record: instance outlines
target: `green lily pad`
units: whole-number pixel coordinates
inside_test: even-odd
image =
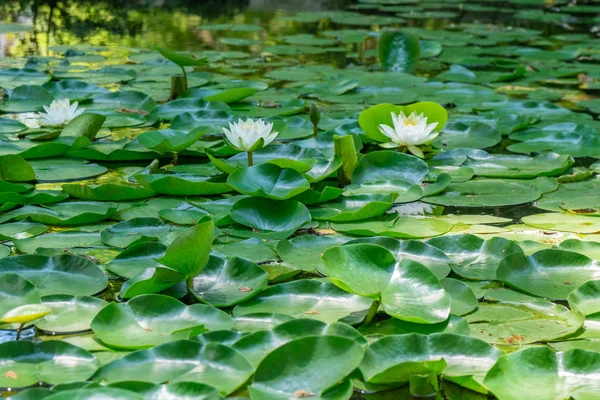
[[[195,341],[182,340],[164,344],[150,349],[137,351],[111,362],[99,369],[93,377],[94,381],[112,383],[132,381],[146,382],[158,384],[165,382],[195,382],[213,386],[223,395],[231,393],[246,382],[253,372],[252,368],[242,355],[230,347],[216,343],[209,343],[204,345]]]
[[[30,206],[25,206],[19,209],[13,210],[6,213],[0,218],[1,223],[15,219],[20,220],[28,218],[32,221],[50,225],[82,225],[97,222],[107,218],[114,214],[117,208],[117,204],[108,202],[61,202],[63,203],[51,204],[44,207]]]
[[[83,81],[92,84],[100,85],[117,83],[122,82],[127,82],[135,79],[137,76],[135,70],[118,67],[106,67],[96,70],[90,70],[79,72],[58,72],[53,74],[53,77],[59,79],[71,79]]]
[[[594,179],[590,179],[584,181],[561,184],[556,191],[544,194],[540,200],[535,203],[535,207],[550,211],[577,210],[591,209],[592,211],[596,209],[600,210],[600,204],[597,200],[597,197],[600,192],[600,180]],[[562,218],[555,214],[552,219]]]
[[[339,232],[362,236],[387,236],[406,239],[424,238],[441,235],[449,231],[453,227],[450,223],[433,218],[429,218],[405,216],[400,216],[393,214],[389,214],[378,218],[363,221],[349,222],[339,222],[331,224],[331,228]]]
[[[11,89],[17,88],[18,86],[25,85],[41,85],[50,80],[52,77],[43,72],[33,69],[5,68],[7,69],[0,69],[0,87]]]
[[[183,173],[181,174],[174,174],[170,175],[166,174],[139,174],[135,176],[136,180],[146,187],[158,193],[170,195],[181,196],[208,195],[226,193],[232,190],[230,186],[226,183],[226,176],[221,176],[209,177]]]
[[[311,393],[310,397],[328,398],[328,393],[340,391],[345,394],[341,397],[333,396],[331,398],[346,398],[352,391],[351,386],[346,383],[341,384],[341,390],[335,387],[347,377],[360,363],[364,354],[364,349],[352,340],[337,336],[312,336],[292,340],[276,349],[262,360],[256,370],[252,383],[248,388],[252,398],[285,399],[296,397],[298,393]],[[277,377],[272,376],[273,369],[279,371]],[[333,366],[330,361],[333,356],[337,361]]]
[[[368,347],[365,353],[365,357],[361,363],[360,369],[367,382],[379,384],[398,384],[409,381],[412,374],[427,374],[431,372],[437,372],[444,379],[481,393],[488,392],[482,382],[486,374],[502,353],[492,346],[478,339],[467,336],[445,333],[434,333],[430,335],[412,334],[394,335],[377,340]]]
[[[143,382],[118,382],[110,385],[110,388],[117,388],[129,390],[142,395],[145,400],[158,400],[165,397],[182,398],[193,398],[199,400],[219,400],[222,398],[217,389],[211,386],[199,383],[191,382],[179,382],[168,384],[159,385]]]
[[[139,274],[126,281],[122,286],[119,293],[122,298],[131,298],[141,295],[158,293],[171,288],[178,284],[182,283],[185,279],[185,275],[171,269],[160,266],[146,268]]]
[[[457,315],[464,315],[470,313],[478,307],[478,303],[477,298],[469,286],[465,283],[459,280],[451,278],[444,278],[441,282],[444,289],[451,296],[451,313]]]
[[[101,269],[85,258],[68,254],[50,257],[39,255],[24,255],[0,258],[0,273],[12,273],[20,275],[36,286],[42,296],[57,294],[72,295],[92,295],[104,289],[107,285],[107,279]]]
[[[294,200],[290,200],[280,201],[262,198],[243,198],[235,203],[231,209],[230,213],[231,217],[234,221],[246,226],[265,232],[273,232],[282,238],[288,237],[299,228],[312,220],[309,212],[303,204]]]
[[[427,203],[449,206],[472,207],[483,207],[504,206],[520,204],[531,202],[536,200],[541,196],[542,192],[536,187],[525,182],[482,179],[461,183],[452,183],[442,193],[424,198],[421,200]]]
[[[126,91],[121,91],[104,93],[93,96],[90,103],[86,103],[86,108],[92,110],[115,111],[126,111],[127,113],[142,112],[150,113],[157,105],[153,98],[144,93],[130,90]]]
[[[267,313],[251,313],[245,315],[234,317],[234,329],[239,332],[249,333],[259,331],[271,329],[282,323],[289,321],[294,320],[294,317],[285,314]]]
[[[35,171],[36,179],[40,182],[62,182],[72,180],[81,180],[91,178],[103,174],[109,170],[107,168],[96,164],[77,164],[77,163],[57,165],[48,164],[44,162],[33,162],[32,165]]]
[[[35,343],[30,341],[8,342],[0,344],[0,387],[9,388],[21,388],[34,385],[41,382],[52,385],[83,381],[92,376],[100,364],[92,354],[76,346],[56,340]]]
[[[32,304],[40,304],[41,302],[39,292],[35,286],[23,277],[14,273],[7,273],[3,272],[0,276],[0,315],[4,315],[11,310],[23,305]]]
[[[17,133],[27,129],[27,126],[19,121],[7,118],[0,118],[0,134],[4,134]]]
[[[353,324],[361,322],[367,310],[371,304],[373,300],[345,292],[331,283],[316,280],[307,279],[271,286],[248,301],[237,305],[234,309],[233,314],[235,318],[250,314],[261,313],[278,313],[292,316],[298,318],[306,318],[315,319],[327,323],[331,323],[339,321]]]
[[[271,242],[266,241],[256,238],[252,238],[224,245],[218,245],[213,246],[213,250],[229,258],[234,257],[238,257],[246,259],[256,263],[262,263],[266,261],[272,261],[277,259],[277,255]]]
[[[303,235],[287,240],[282,240],[278,242],[276,249],[277,253],[282,260],[306,272],[325,271],[321,260],[321,256],[326,249],[345,243],[348,239],[341,237],[329,236]]]
[[[162,295],[149,294],[135,297],[127,303],[110,303],[97,314],[91,323],[91,327],[101,341],[109,346],[121,349],[138,349],[149,348],[164,343],[188,338],[209,330],[230,329],[233,324],[232,319],[224,312],[209,306],[198,304],[187,306],[175,299]]]
[[[450,266],[455,273],[467,279],[476,280],[496,280],[496,271],[503,258],[509,255],[517,253],[522,254],[523,250],[515,243],[504,238],[496,237],[486,240],[470,234],[460,234],[458,235],[444,236],[431,239],[426,243],[441,250],[444,254],[450,258],[451,262]]]
[[[97,95],[101,95],[109,93],[109,91],[99,86],[81,81],[73,80],[61,80],[59,81],[49,81],[42,85],[42,88],[52,94],[55,98],[60,99],[66,98],[75,101],[83,100]]]
[[[174,119],[176,116],[186,112],[192,113],[200,111],[230,111],[230,107],[221,102],[209,102],[201,99],[189,98],[181,98],[158,106],[158,116],[162,119],[169,121]]]
[[[244,301],[254,296],[267,286],[267,273],[257,265],[249,261],[242,258],[234,257],[226,260],[218,257],[211,256],[206,266],[198,276],[194,277],[191,289],[194,296],[201,301],[217,307],[226,307],[234,305]]]
[[[276,200],[285,200],[295,196],[310,188],[310,186],[307,180],[301,175],[293,169],[285,169],[273,164],[262,164],[251,167],[237,169],[227,178],[227,184],[242,194],[264,197]]]
[[[0,157],[0,179],[10,182],[18,182],[31,181],[36,179],[34,170],[26,160],[17,155],[4,155]]]
[[[376,194],[368,195],[345,196],[340,199],[320,204],[310,208],[311,215],[314,220],[325,220],[337,222],[342,222],[360,220],[376,217],[381,215],[391,208],[396,195]]]
[[[557,353],[546,347],[533,347],[502,356],[490,370],[485,378],[484,384],[499,398],[509,400],[515,400],[532,396],[542,398],[560,398],[593,399],[600,390],[597,381],[588,378],[600,370],[600,355],[595,352],[575,349],[561,353]]]
[[[158,51],[162,55],[166,58],[178,65],[182,67],[187,66],[200,66],[206,64],[207,60],[204,58],[198,58],[194,56],[190,55],[183,54],[178,52],[172,51],[163,47],[154,46],[154,49]]]
[[[122,389],[110,387],[102,387],[100,386],[96,387],[90,383],[90,386],[74,389],[54,390],[49,393],[50,395],[43,398],[52,400],[69,399],[73,399],[90,400],[97,396],[101,396],[105,399],[116,400],[141,400],[146,398],[134,392]],[[37,392],[33,395],[39,396],[39,392]],[[58,393],[53,394],[54,391]]]
[[[206,129],[195,129],[190,132],[168,129],[149,131],[145,132],[138,136],[138,140],[141,144],[149,149],[159,152],[179,152],[188,148],[196,142],[206,133]]]
[[[446,277],[450,272],[450,265],[452,261],[446,254],[430,244],[425,243],[415,240],[399,240],[388,237],[372,237],[351,240],[348,244],[369,243],[378,245],[386,248],[393,254],[398,262],[407,259],[420,263],[426,267],[440,280]]]
[[[215,233],[213,221],[209,218],[204,218],[196,225],[187,229],[178,235],[167,248],[164,256],[156,260],[162,264],[182,274],[187,277],[193,277],[197,275],[202,271],[209,259],[210,248],[214,239]]]
[[[106,267],[111,272],[126,278],[132,278],[143,272],[148,268],[160,266],[160,263],[156,260],[161,258],[166,252],[167,246],[161,243],[151,241],[147,242],[135,243],[123,251],[110,262]]]
[[[492,344],[501,345],[520,345],[546,341],[553,341],[571,335],[583,327],[584,317],[577,311],[572,311],[563,306],[544,301],[529,301],[525,303],[480,303],[477,310],[463,317],[470,323],[470,335]]]
[[[483,123],[467,124],[459,122],[446,125],[444,130],[431,144],[439,149],[473,148],[480,149],[492,147],[499,143],[502,137],[500,133],[492,127]]]
[[[403,321],[395,318],[391,318],[381,321],[373,322],[359,327],[359,331],[364,335],[372,339],[383,336],[406,334],[411,333],[425,334],[442,333],[452,333],[462,335],[469,335],[469,326],[463,318],[451,314],[447,320],[436,324],[422,324]]]
[[[378,47],[379,58],[383,68],[385,71],[398,72],[413,73],[419,58],[420,52],[419,38],[411,32],[393,31],[384,31],[379,38]]]
[[[521,253],[515,253],[504,258],[498,267],[497,274],[498,279],[520,290],[533,295],[553,299],[565,300],[570,293],[580,285],[590,280],[594,280],[600,271],[600,264],[584,255],[571,251],[547,249],[539,251],[528,257]]]
[[[48,92],[39,86],[33,85],[27,85],[19,86],[19,85],[9,92],[7,99],[3,99],[3,101],[0,105],[0,111],[7,112],[24,112],[37,111],[41,110],[43,106],[50,105],[55,98]]]
[[[346,324],[337,322],[329,325],[320,321],[309,319],[295,319],[281,324],[270,330],[257,331],[237,339],[233,344],[233,348],[241,352],[244,357],[256,368],[265,357],[278,347],[295,339],[310,336],[336,336],[348,338],[363,346],[367,344],[367,342],[358,331]]]
[[[62,185],[63,190],[73,197],[85,200],[98,201],[124,201],[144,199],[155,196],[155,192],[149,189],[137,186],[106,183],[107,184],[93,185],[69,184]]]
[[[178,231],[170,226],[165,224],[159,218],[145,218],[135,218],[120,222],[110,227],[103,230],[100,235],[103,242],[110,246],[117,247],[126,247],[139,239],[154,238],[161,240],[167,243],[171,242]]]
[[[92,321],[95,316],[107,303],[103,300],[95,297],[86,296],[53,295],[42,297],[42,304],[51,308],[52,312],[40,320],[35,321],[36,327],[47,332],[58,333],[71,333],[89,330]]]
[[[372,152],[362,157],[352,175],[352,184],[360,184],[369,183],[367,182],[392,181],[400,180],[409,182],[413,184],[418,184],[422,182],[428,171],[427,165],[417,157],[393,151],[379,151]]]
[[[566,122],[553,124],[539,128],[535,127],[524,131],[513,133],[509,137],[520,142],[512,144],[506,148],[512,152],[523,153],[551,151],[560,154],[569,155],[573,157],[578,157],[595,156],[599,154],[597,149],[600,144],[600,138],[595,129],[589,126]]]
[[[600,231],[600,219],[593,216],[580,215],[567,213],[544,213],[540,214],[533,214],[522,218],[522,222],[530,226],[546,230],[560,231],[580,233],[595,233]]]
[[[393,317],[411,322],[424,323],[438,323],[447,319],[450,312],[450,297],[444,290],[439,281],[431,271],[421,264],[411,260],[405,260],[398,262],[392,253],[385,248],[374,244],[362,243],[329,248],[323,255],[323,261],[331,282],[345,290],[358,295],[374,298],[380,301],[385,312]]]
[[[585,316],[595,314],[600,312],[600,303],[598,294],[600,291],[600,282],[597,280],[590,280],[585,282],[571,292],[567,297],[570,309],[579,311]]]
[[[485,177],[512,178],[534,178],[538,176],[554,176],[563,172],[573,164],[574,160],[567,155],[561,155],[554,153],[543,153],[533,157],[498,154],[485,157],[469,157],[463,165],[472,168],[476,175]]]

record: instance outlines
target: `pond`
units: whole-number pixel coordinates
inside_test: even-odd
[[[0,5],[0,392],[13,399],[160,399],[164,398],[339,399],[597,399],[600,389],[600,314],[600,2],[559,0],[457,1],[382,0],[78,1],[4,0]]]

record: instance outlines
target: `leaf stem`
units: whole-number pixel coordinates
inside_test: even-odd
[[[186,279],[187,295],[187,300],[188,304],[193,304],[197,302],[197,301],[193,293],[193,277],[189,277]]]
[[[361,325],[365,325],[371,322],[377,313],[380,305],[382,303],[378,300],[374,300],[365,317]]]
[[[177,165],[178,161],[178,154],[179,153],[175,152],[173,154],[173,166]]]
[[[188,88],[187,72],[186,74],[185,67],[181,66],[182,72],[183,72],[184,82],[184,86],[186,92]]]
[[[247,154],[248,163],[248,167],[254,166],[253,165],[253,155],[251,151],[248,151]]]
[[[21,323],[23,324],[20,324],[19,328],[18,328],[15,340],[18,341],[20,339],[21,333],[25,325],[25,323]]]

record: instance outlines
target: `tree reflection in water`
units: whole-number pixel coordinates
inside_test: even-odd
[[[185,49],[195,49],[203,47],[198,28],[204,22],[210,20],[228,21],[248,7],[251,0],[206,0],[202,1],[188,0],[141,0],[137,1],[123,0],[84,1],[74,0],[8,0],[0,4],[0,14],[2,22],[21,23],[33,26],[29,32],[4,34],[0,34],[0,56],[21,56],[48,55],[48,48],[53,45],[61,44],[116,45],[136,47],[145,47],[158,43],[174,48]]]

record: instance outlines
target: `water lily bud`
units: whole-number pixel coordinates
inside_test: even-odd
[[[27,305],[23,305],[12,309],[6,313],[0,318],[0,322],[5,323],[20,323],[22,324],[36,320],[43,317],[47,315],[52,311],[50,307],[39,304],[29,304]]]
[[[320,111],[318,107],[315,103],[313,103],[310,108],[309,114],[309,118],[311,123],[316,126],[320,121]]]

